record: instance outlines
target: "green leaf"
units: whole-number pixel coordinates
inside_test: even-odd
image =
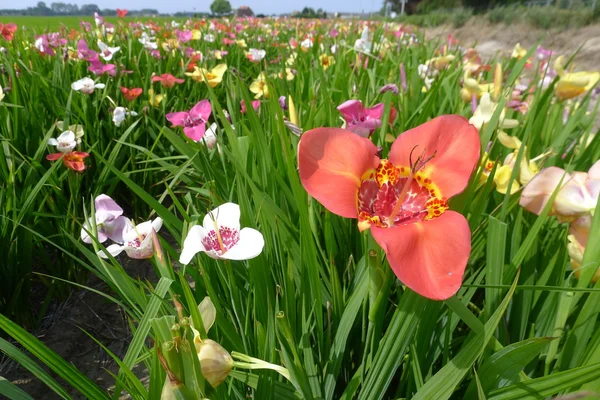
[[[595,380],[600,379],[600,363],[588,366],[580,367],[523,382],[518,383],[490,392],[487,400],[511,400],[542,399],[559,393],[571,387],[580,385]]]
[[[6,379],[0,375],[0,395],[6,396],[7,399],[16,400],[32,400],[34,399],[17,386]]]
[[[502,302],[484,326],[484,329],[475,335],[464,345],[456,356],[430,379],[425,384],[416,394],[413,398],[415,400],[421,400],[434,399],[438,400],[450,398],[456,388],[485,349],[502,317],[514,293],[518,280],[518,274],[513,284]]]
[[[483,392],[487,394],[494,389],[506,386],[519,380],[518,378],[519,374],[540,352],[553,338],[544,337],[542,338],[533,338],[509,345],[496,352],[485,361],[479,368],[477,372]],[[475,394],[475,387],[472,382],[464,397],[472,399]]]

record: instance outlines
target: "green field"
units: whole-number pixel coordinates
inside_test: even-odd
[[[46,31],[55,31],[64,26],[69,29],[73,28],[78,29],[80,21],[85,21],[94,24],[94,17],[66,16],[51,16],[47,17],[43,16],[0,16],[0,23],[15,23],[19,26],[27,29],[31,29],[37,32]],[[154,18],[146,17],[126,17],[120,19],[116,17],[105,17],[105,20],[113,24],[117,24],[119,20],[126,22],[145,21],[151,19],[158,22],[175,20],[182,21],[182,18],[161,17]]]

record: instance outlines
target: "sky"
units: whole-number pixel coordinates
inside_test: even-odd
[[[236,8],[243,5],[247,5],[257,14],[261,13],[265,15],[287,13],[294,11],[299,11],[306,6],[316,9],[321,8],[330,13],[339,12],[367,12],[376,11],[381,8],[382,0],[304,0],[294,1],[286,0],[282,1],[264,0],[230,0],[232,7]],[[81,5],[86,4],[96,4],[101,8],[126,8],[131,9],[152,8],[164,13],[171,13],[179,11],[188,11],[209,12],[210,5],[212,0],[139,0],[57,0],[62,2]],[[23,0],[16,3],[10,5],[21,8],[32,7],[36,5],[39,0]],[[48,7],[54,0],[44,0]],[[0,8],[5,8],[3,3]]]

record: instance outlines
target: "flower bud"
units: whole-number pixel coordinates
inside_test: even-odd
[[[201,366],[202,372],[205,378],[212,387],[216,387],[224,381],[230,372],[233,366],[233,360],[229,353],[218,343],[210,339],[206,339],[199,344],[198,356]]]

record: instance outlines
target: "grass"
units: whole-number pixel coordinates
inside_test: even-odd
[[[1,339],[0,350],[40,378],[54,392],[63,397],[67,388],[87,398],[118,397],[123,390],[135,398],[160,398],[165,383],[178,398],[297,398],[352,399],[413,398],[418,399],[543,397],[600,390],[600,332],[597,321],[599,284],[590,282],[600,262],[600,248],[587,247],[579,280],[570,270],[566,224],[549,215],[549,206],[538,216],[519,207],[520,193],[498,193],[494,177],[475,171],[466,190],[450,202],[451,209],[465,216],[471,229],[471,251],[463,283],[457,294],[445,301],[428,300],[400,284],[389,266],[386,255],[369,233],[357,230],[356,221],[332,214],[306,192],[298,174],[298,137],[285,124],[293,118],[300,130],[341,125],[337,106],[349,99],[360,99],[367,107],[381,102],[388,111],[393,106],[399,115],[389,126],[385,118],[371,138],[388,155],[393,138],[443,113],[472,117],[471,104],[460,97],[464,74],[460,48],[447,49],[455,58],[436,72],[428,90],[418,68],[440,52],[443,44],[426,40],[420,32],[413,38],[394,35],[399,26],[387,31],[383,23],[374,23],[368,35],[375,45],[368,54],[359,54],[352,46],[364,30],[360,21],[252,20],[193,21],[189,29],[199,29],[204,39],[176,44],[174,31],[161,20],[157,36],[161,58],[154,58],[137,39],[141,32],[118,22],[111,45],[121,46],[111,62],[132,73],[96,78],[107,86],[87,95],[71,90],[71,83],[90,74],[87,62],[71,57],[43,55],[33,47],[33,32],[20,29],[1,57],[0,86],[8,88],[0,110],[0,238],[10,246],[0,246],[2,313],[0,327],[19,347]],[[133,337],[110,392],[96,385],[23,328],[34,324],[41,314],[32,314],[25,287],[33,283],[48,288],[42,305],[67,292],[67,283],[84,286],[89,273],[106,282],[105,298],[122,306],[129,319]],[[547,153],[543,165],[585,172],[600,156],[600,139],[596,135],[587,147],[575,144],[593,134],[598,105],[591,90],[568,102],[554,95],[558,77],[546,89],[537,84],[541,71],[535,67],[527,74],[534,77],[522,99],[531,101],[526,115],[507,109],[505,117],[519,121],[509,133],[523,141],[510,176],[516,186],[521,158]],[[159,216],[165,224],[153,239],[156,282],[141,281],[128,273],[122,256],[105,259],[97,255],[103,243],[83,244],[79,235],[83,222],[96,214],[92,199],[103,192],[113,197],[137,224]],[[209,210],[228,201],[240,205],[242,226],[260,230],[266,243],[259,257],[244,261],[216,260],[200,253],[186,267],[177,262],[190,226],[200,223]],[[498,140],[502,108],[523,76],[532,48],[523,59],[497,59],[503,70],[499,105],[480,133],[482,151],[501,164],[512,151]],[[89,152],[85,171],[78,173],[46,160],[49,138],[57,136],[56,120],[82,125],[85,132],[79,150]],[[204,98],[213,105],[209,123],[216,122],[219,150],[191,140],[164,118],[167,113],[188,110]],[[216,342],[211,351],[232,356],[225,383],[212,389],[205,356],[197,357],[194,340],[209,343]],[[186,47],[203,53],[202,66],[229,65],[222,81],[213,87],[184,75],[192,56]],[[240,103],[251,104],[254,94],[248,89],[262,71],[267,75],[268,98],[261,97],[259,109],[241,110]],[[96,48],[97,32],[84,32],[76,23],[77,35],[66,37],[66,47],[76,48],[79,38]],[[169,89],[151,81],[152,74],[170,73],[186,81]],[[138,112],[117,126],[111,121],[116,104]],[[121,93],[120,86],[143,88],[143,94],[129,103]],[[406,90],[380,93],[381,87],[392,82],[402,89],[400,64],[406,72]],[[251,47],[265,49],[265,60],[253,64],[244,53]],[[0,380],[0,394],[27,397],[15,386]],[[600,235],[600,206],[596,206],[589,243]],[[137,366],[148,368],[149,384],[141,383],[132,371]],[[167,95],[157,107],[149,103],[148,90]],[[309,36],[316,41],[306,50],[290,47]],[[325,70],[318,61],[321,54],[333,55],[335,61]],[[494,81],[493,68],[475,77],[482,82]],[[276,76],[288,67],[295,71],[291,81]],[[247,43],[224,44],[233,32]],[[218,60],[213,50],[228,50],[224,59]],[[288,110],[281,108],[279,97],[286,97]],[[329,35],[335,23],[341,35]]]

